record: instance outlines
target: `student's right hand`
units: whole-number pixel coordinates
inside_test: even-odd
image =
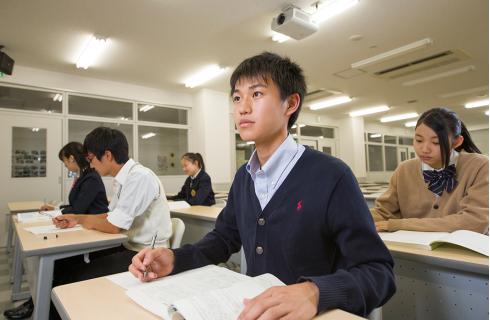
[[[165,248],[157,248],[153,249],[149,248],[145,248],[138,253],[132,258],[132,262],[128,270],[138,279],[143,282],[151,281],[157,278],[163,277],[171,273],[174,267],[175,256],[172,250]],[[144,275],[144,271],[148,271],[146,277]]]
[[[55,207],[51,205],[45,204],[42,207],[41,205],[40,211],[50,211],[55,209]]]

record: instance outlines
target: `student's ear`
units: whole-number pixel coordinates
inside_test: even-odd
[[[300,105],[301,99],[300,95],[297,93],[293,93],[286,99],[287,105],[288,103],[287,110],[287,115],[291,115],[295,112],[296,112]]]
[[[107,160],[111,162],[114,158],[112,152],[108,150],[105,151],[105,155],[107,158]]]
[[[453,139],[452,145],[452,149],[455,149],[462,145],[462,144],[464,141],[464,137],[461,135],[458,136]]]
[[[75,159],[73,155],[70,155],[68,159],[70,163],[71,161],[71,163],[75,162]]]

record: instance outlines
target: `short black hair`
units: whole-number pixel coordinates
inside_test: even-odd
[[[85,156],[85,153],[83,149],[83,145],[81,143],[77,142],[70,142],[64,146],[59,152],[58,156],[61,161],[63,161],[65,157],[67,159],[71,156],[73,156],[75,161],[80,169],[82,173],[87,169],[91,166],[90,165]]]
[[[440,147],[442,161],[445,167],[449,166],[451,147],[449,144],[448,137],[451,137],[451,140],[461,135],[464,139],[462,144],[455,150],[458,151],[464,150],[469,153],[482,153],[472,140],[469,132],[464,124],[455,112],[447,108],[433,108],[426,111],[421,115],[416,124],[416,129],[419,125],[424,124],[433,130],[437,134]]]
[[[243,61],[234,71],[230,79],[231,95],[233,95],[235,88],[237,82],[244,78],[252,79],[261,77],[267,83],[269,78],[277,85],[280,91],[280,96],[282,101],[286,100],[291,95],[297,93],[300,97],[299,107],[296,112],[291,115],[288,122],[288,129],[290,129],[297,119],[300,112],[303,100],[306,93],[306,82],[301,67],[286,57],[282,57],[274,53],[268,52],[264,52],[260,54],[249,58]]]
[[[106,150],[110,151],[118,164],[124,164],[129,160],[128,151],[129,149],[127,140],[124,134],[119,130],[106,127],[98,127],[91,131],[85,138],[83,146],[85,153],[93,153],[100,161]]]

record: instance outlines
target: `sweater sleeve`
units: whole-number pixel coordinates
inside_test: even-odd
[[[371,211],[371,213],[375,222],[380,221],[392,219],[397,219],[401,218],[400,207],[399,207],[397,186],[399,169],[397,169],[391,177],[388,189],[381,195],[377,198],[375,202],[375,207]]]
[[[175,258],[173,274],[179,273],[187,270],[204,266],[210,264],[216,264],[227,261],[232,254],[239,251],[241,247],[241,241],[234,212],[234,205],[232,187],[226,207],[220,213],[216,221],[214,230],[210,232],[201,240],[194,244],[188,244],[174,250],[174,254]]]
[[[332,235],[337,246],[338,254],[336,270],[332,273],[319,276],[304,277],[300,280],[308,280],[313,282],[318,286],[320,294],[319,299],[318,312],[338,308],[360,315],[367,315],[375,308],[384,304],[395,293],[395,284],[393,272],[393,261],[389,252],[377,233],[365,202],[355,179],[350,170],[346,169],[344,174],[337,183],[331,195],[331,199],[327,209],[326,222],[328,234]]]
[[[460,201],[461,210],[457,212],[448,212],[448,214],[442,217],[432,218],[416,218],[394,219],[388,220],[388,227],[389,231],[403,230],[422,231],[433,231],[452,232],[458,230],[469,230],[481,233],[485,233],[488,227],[489,209],[489,178],[488,180],[489,171],[488,160],[478,169],[472,184],[467,190],[466,194]]]

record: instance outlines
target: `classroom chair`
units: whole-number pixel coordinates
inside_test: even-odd
[[[171,218],[172,224],[172,231],[173,231],[172,235],[170,239],[170,243],[171,249],[175,249],[180,247],[183,236],[185,230],[185,226],[184,221],[178,218]]]
[[[212,206],[215,207],[224,208],[226,205],[226,200],[222,199],[216,199],[215,201],[217,202]]]

